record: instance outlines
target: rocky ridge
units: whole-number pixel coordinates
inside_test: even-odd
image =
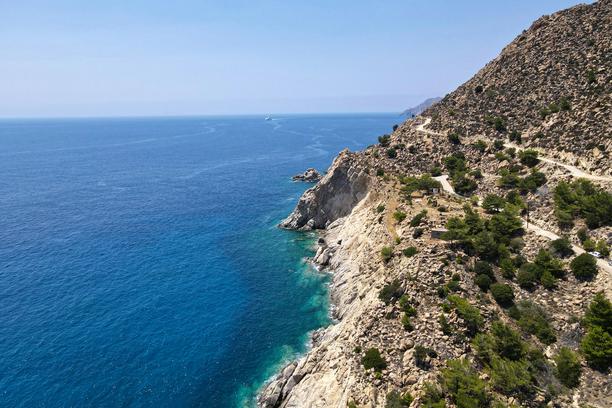
[[[601,0],[591,5],[579,5],[539,19],[504,49],[499,56],[490,62],[472,78],[423,113],[433,119],[431,128],[440,131],[456,132],[461,135],[481,135],[493,138],[502,138],[513,131],[519,132],[527,146],[545,147],[572,163],[576,161],[587,170],[600,174],[610,174],[612,143],[610,136],[612,117],[609,113],[612,101],[612,1]],[[496,130],[496,118],[501,120]]]

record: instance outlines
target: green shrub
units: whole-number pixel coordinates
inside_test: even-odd
[[[448,134],[448,139],[452,144],[457,145],[461,143],[460,138],[458,134],[453,132],[453,133]]]
[[[400,181],[403,185],[401,191],[408,195],[415,191],[428,191],[433,188],[441,188],[440,182],[434,179],[428,174],[424,174],[419,177],[406,176],[401,178]]]
[[[508,326],[498,321],[493,323],[490,334],[480,333],[474,338],[472,344],[478,357],[485,365],[490,365],[494,357],[502,357],[514,361],[521,360],[528,350],[527,346],[522,340],[520,334],[513,330]]]
[[[600,253],[603,257],[608,257],[610,254],[610,250],[605,240],[599,240],[596,245],[595,250]]]
[[[399,300],[399,305],[402,310],[403,311],[409,316],[415,316],[417,313],[416,309],[411,305],[411,301],[407,295],[403,295]]]
[[[515,273],[516,269],[511,259],[507,258],[503,258],[500,262],[500,266],[501,272],[503,277],[507,279],[512,279],[515,277]]]
[[[423,210],[414,216],[410,222],[410,226],[415,227],[416,227],[421,224],[422,220],[424,219],[427,214],[427,210]]]
[[[534,263],[539,269],[541,275],[545,272],[549,272],[553,276],[557,278],[562,278],[565,274],[563,263],[558,259],[553,256],[550,252],[544,249],[540,249],[535,259],[534,258]]]
[[[584,250],[589,252],[594,251],[595,251],[596,246],[596,242],[592,239],[588,238],[586,240],[582,242],[583,248]]]
[[[456,173],[452,178],[452,184],[454,189],[457,194],[465,196],[469,196],[478,186],[475,180],[471,179],[472,178],[467,177],[465,173]]]
[[[593,70],[589,70],[586,74],[587,82],[588,84],[592,84],[596,82],[596,78],[595,71]]]
[[[443,175],[442,174],[442,170],[439,166],[435,166],[431,168],[430,173],[431,175],[435,177]]]
[[[385,205],[383,204],[381,204],[376,207],[376,212],[378,213],[382,213],[385,209]]]
[[[378,139],[379,143],[384,147],[386,147],[389,145],[390,141],[390,135],[386,134],[385,135],[379,136]]]
[[[532,392],[532,378],[529,370],[529,366],[527,362],[523,360],[514,361],[496,356],[493,356],[491,363],[491,379],[493,384],[496,389],[505,394],[526,394]]]
[[[605,373],[612,364],[612,336],[610,333],[600,326],[592,326],[582,340],[581,345],[581,349],[586,359],[590,366]]]
[[[423,228],[415,228],[412,235],[414,239],[418,238],[422,236],[424,231]]]
[[[530,174],[524,178],[519,180],[518,186],[521,193],[525,194],[528,192],[534,192],[540,187],[545,184],[546,184],[547,180],[545,174],[536,170],[537,169],[532,169]]]
[[[441,327],[441,329],[442,333],[448,336],[452,335],[453,331],[451,326],[448,320],[444,314],[441,314],[438,321]]]
[[[493,142],[493,149],[497,151],[502,150],[504,146],[504,144],[502,140],[501,140],[498,139]]]
[[[421,397],[421,406],[424,408],[445,408],[446,406],[445,400],[443,394],[438,386],[427,381],[424,385],[424,391]]]
[[[385,408],[402,408],[409,407],[413,400],[413,398],[410,393],[400,394],[398,391],[394,390],[387,394]]]
[[[451,360],[447,362],[447,367],[442,370],[442,380],[444,388],[447,392],[452,402],[458,407],[464,408],[473,407],[487,407],[490,401],[490,397],[486,391],[486,385],[484,381],[480,379],[478,374],[470,365],[468,361],[463,359],[459,360]]]
[[[577,232],[577,236],[580,242],[583,243],[589,238],[588,235],[588,229],[585,227],[581,227]]]
[[[570,256],[574,254],[571,244],[568,239],[564,238],[561,238],[551,241],[550,246],[551,250],[558,256],[562,257],[566,257]]]
[[[381,249],[381,257],[385,263],[386,262],[387,262],[392,258],[393,254],[393,249],[390,247],[389,247],[386,246]]]
[[[464,173],[468,170],[465,159],[465,155],[461,152],[456,152],[451,155],[445,158],[444,161],[445,166],[449,172],[451,177],[456,173]]]
[[[511,132],[509,136],[509,140],[518,144],[521,144],[522,142],[522,137],[520,133],[517,131],[515,130]]]
[[[480,274],[475,277],[474,282],[480,289],[480,290],[484,292],[488,291],[491,285],[492,281],[490,277],[488,275]]]
[[[438,286],[436,290],[439,297],[441,298],[445,298],[447,297],[449,293],[449,289],[445,286]]]
[[[519,158],[521,163],[529,167],[533,167],[539,163],[538,154],[539,153],[535,150],[531,149],[525,149],[527,150],[520,151],[519,154]]]
[[[542,308],[529,301],[522,301],[517,306],[515,314],[512,317],[517,319],[520,327],[527,332],[536,336],[539,340],[545,344],[550,344],[556,341],[555,333],[549,325],[549,318]]]
[[[401,322],[404,329],[405,330],[410,332],[414,330],[414,327],[407,313],[402,316]]]
[[[577,279],[584,280],[588,280],[593,278],[597,273],[596,259],[592,256],[586,253],[584,253],[574,258],[571,262],[570,267],[572,272]]]
[[[582,179],[577,179],[571,183],[559,182],[554,191],[555,213],[560,223],[564,226],[571,226],[575,217],[581,217],[585,219],[586,223],[589,228],[595,228],[612,225],[612,194],[601,188],[596,186],[588,180]],[[566,217],[561,219],[559,217]]]
[[[459,281],[455,280],[450,280],[446,285],[447,288],[449,292],[458,292],[461,290],[460,283]]]
[[[364,356],[361,361],[365,369],[368,370],[372,368],[376,371],[381,371],[387,367],[387,363],[383,357],[381,356],[380,351],[376,348],[371,348],[366,351]]]
[[[494,277],[493,272],[491,265],[487,262],[483,261],[477,261],[474,266],[474,270],[475,274],[480,275],[486,275],[490,277],[490,278]]]
[[[479,310],[475,307],[470,304],[467,300],[456,295],[449,295],[448,299],[455,309],[458,315],[463,319],[467,329],[469,335],[475,335],[482,326],[484,322]]]
[[[503,307],[508,307],[512,306],[514,299],[514,293],[512,287],[509,285],[496,283],[491,286],[491,292],[493,297],[498,304]]]
[[[487,145],[483,140],[479,139],[472,145],[475,149],[482,153],[486,150],[487,146]]]
[[[496,320],[491,327],[491,334],[493,337],[494,351],[502,357],[515,361],[522,358],[526,350],[526,346],[522,340],[520,334],[512,329],[512,328]]]
[[[387,157],[393,159],[397,157],[397,152],[395,148],[390,148],[386,150],[386,153]]]
[[[497,117],[493,119],[493,126],[498,132],[502,132],[506,130],[506,124],[503,118]]]
[[[598,292],[589,306],[585,314],[584,322],[587,327],[591,327],[598,326],[609,332],[612,332],[612,304],[605,296],[603,292]]]
[[[540,282],[544,288],[550,290],[554,289],[557,285],[557,278],[556,278],[547,270],[546,270],[541,274],[540,278]]]
[[[402,252],[405,257],[411,257],[415,255],[418,252],[416,247],[413,246],[405,248]]]
[[[568,111],[571,110],[571,105],[568,98],[566,97],[564,97],[560,99],[559,104],[560,109],[564,111]]]
[[[385,285],[381,290],[378,297],[382,301],[386,304],[391,304],[400,299],[404,292],[398,279],[394,279],[391,283]]]
[[[488,194],[484,199],[482,205],[486,212],[491,214],[499,212],[504,209],[506,202],[504,198],[494,194]]]
[[[529,290],[533,289],[536,285],[539,280],[539,277],[541,272],[538,266],[533,263],[526,263],[521,266],[517,275],[517,281],[520,287]]]
[[[562,347],[555,358],[556,368],[555,375],[562,384],[570,388],[577,387],[580,381],[581,367],[580,362],[577,354],[573,352],[568,348]]]
[[[396,210],[393,214],[393,218],[399,223],[400,223],[407,217],[406,213],[405,213],[400,210]]]

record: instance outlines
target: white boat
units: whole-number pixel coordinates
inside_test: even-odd
[[[265,120],[268,121],[272,120],[272,119],[271,115],[269,115],[265,117]]]

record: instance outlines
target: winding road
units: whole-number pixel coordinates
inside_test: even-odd
[[[591,175],[573,166],[562,163],[540,156],[538,158],[542,161],[558,165],[567,169],[572,176],[582,178],[601,181],[612,181],[612,177],[599,176]],[[533,231],[537,235],[545,237],[551,240],[562,238],[553,232],[540,227],[523,219],[523,224],[527,230]],[[444,191],[454,196],[464,198],[466,198],[456,193],[454,189],[448,180],[449,175],[442,175],[433,178],[440,182]],[[443,135],[423,128],[430,123],[431,118],[426,118],[424,122],[416,127],[416,130],[428,134],[441,136]],[[604,259],[597,259],[597,265],[612,276],[612,266]],[[572,244],[572,248],[577,255],[581,254],[587,251],[576,245]],[[518,150],[525,150],[523,148],[511,143],[507,143],[503,146],[514,148]]]

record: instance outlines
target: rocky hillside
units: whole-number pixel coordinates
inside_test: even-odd
[[[288,365],[262,392],[258,403],[264,407],[430,407],[612,407],[612,264],[608,264],[612,233],[612,178],[608,156],[610,124],[609,100],[610,0],[583,5],[540,19],[473,78],[418,117],[406,122],[360,153],[342,152],[319,183],[305,193],[281,227],[321,232],[314,264],[333,273],[330,287],[335,324],[313,334],[313,348],[305,357]],[[584,251],[599,252],[600,260]],[[539,112],[546,101],[546,112]]]
[[[612,101],[612,0],[601,0],[592,5],[580,5],[539,19],[504,49],[499,56],[489,63],[472,78],[423,114],[434,118],[430,128],[442,131],[456,132],[460,135],[483,135],[495,138],[504,138],[512,132],[518,132],[526,146],[541,146],[556,150],[561,157],[578,159],[586,170],[610,174],[612,147],[612,116],[610,110]]]

